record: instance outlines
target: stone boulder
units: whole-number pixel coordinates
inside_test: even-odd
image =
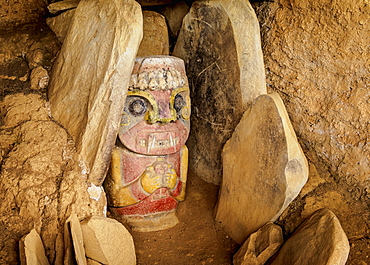
[[[169,55],[169,39],[167,26],[165,18],[160,14],[156,12],[152,11],[143,11],[143,37],[138,51],[137,56],[164,55]]]
[[[131,235],[125,227],[119,222],[113,219],[95,216],[91,217],[86,219],[81,222],[81,226],[83,234],[86,255],[90,260],[94,260],[102,264],[121,265],[136,265],[136,257],[133,239]]]
[[[142,36],[142,12],[139,4],[132,0],[94,1],[82,0],[77,7],[61,50],[53,66],[48,94],[50,102],[50,107],[53,118],[65,127],[75,142],[79,153],[81,164],[85,165],[85,170],[89,175],[89,181],[97,186],[101,186],[108,168],[112,148],[115,142],[119,122],[125,99],[134,61]]]
[[[192,171],[208,182],[219,184],[221,180],[221,152],[224,144],[228,140],[239,121],[243,113],[257,96],[266,93],[264,66],[260,40],[259,24],[253,9],[248,1],[242,0],[214,0],[212,1],[195,1],[189,12],[184,18],[173,55],[182,58],[185,62],[187,74],[191,91],[192,108],[192,130],[188,141],[189,151],[189,166]]]
[[[258,231],[250,235],[235,255],[234,254],[233,261],[233,265],[263,265],[267,262],[269,258],[273,256],[282,244],[283,242],[283,236],[281,227],[270,222],[269,222],[258,230]]]
[[[284,244],[271,264],[274,265],[283,265],[287,264],[292,265],[309,265],[313,264],[318,265],[342,265],[346,264],[350,248],[347,237],[338,219],[333,212],[325,208],[317,210],[310,218],[300,225],[294,233]]]
[[[308,179],[308,164],[299,144],[282,101],[277,93],[263,95],[257,98],[246,112],[234,132],[232,137],[226,144],[223,150],[223,177],[216,212],[216,218],[235,241],[242,244],[248,236],[266,223],[277,219],[282,212],[298,194]]]

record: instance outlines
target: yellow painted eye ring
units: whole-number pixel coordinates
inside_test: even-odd
[[[189,119],[191,114],[191,110],[189,106],[184,106],[181,110],[181,115],[183,119],[187,120]]]

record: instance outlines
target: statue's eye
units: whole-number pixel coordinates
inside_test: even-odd
[[[175,96],[174,103],[174,107],[177,112],[179,112],[186,104],[185,100],[183,98],[180,94],[178,94]]]
[[[131,114],[135,116],[139,116],[144,115],[147,109],[147,104],[145,100],[140,98],[136,98],[132,100],[131,100],[129,104],[128,109]]]

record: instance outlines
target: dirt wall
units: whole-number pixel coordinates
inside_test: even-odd
[[[367,22],[370,15],[370,0],[334,0],[311,1],[299,0],[277,0],[273,2],[255,3],[254,7],[260,20],[262,40],[268,87],[269,92],[276,91],[281,95],[288,111],[294,128],[307,155],[312,159],[318,159],[321,164],[328,168],[332,175],[337,178],[345,178],[353,182],[367,182],[370,175],[370,149],[369,136],[370,92],[369,88],[370,80],[370,27]]]
[[[47,0],[5,0],[0,2],[0,31],[3,31],[11,29],[21,24],[32,23],[38,22],[46,12],[46,7],[48,4]]]

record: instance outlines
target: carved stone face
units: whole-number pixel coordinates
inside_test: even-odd
[[[185,143],[189,135],[190,123],[190,100],[188,83],[185,73],[184,65],[182,60],[174,57],[164,56],[140,58],[136,60],[124,109],[121,120],[119,131],[119,139],[125,147],[134,152],[147,155],[163,155],[177,152]]]

